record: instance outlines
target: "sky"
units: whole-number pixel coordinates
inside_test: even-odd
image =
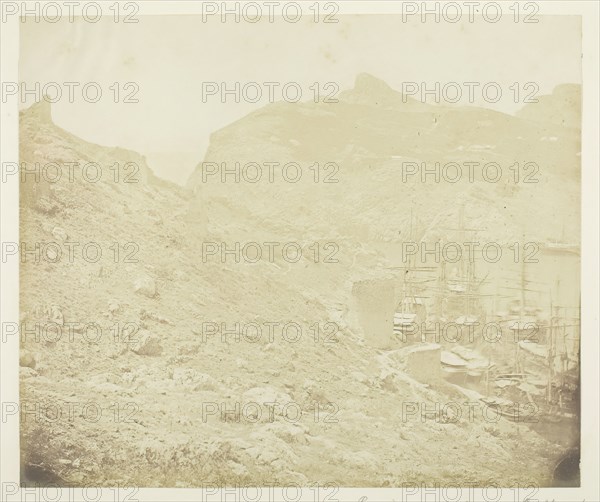
[[[523,104],[514,102],[508,86],[514,83],[535,82],[539,87],[538,94],[549,94],[557,84],[581,82],[581,20],[574,16],[543,16],[538,24],[516,24],[505,18],[497,23],[401,23],[396,15],[340,15],[338,24],[277,22],[241,23],[202,22],[200,16],[140,16],[138,24],[115,23],[108,17],[95,24],[83,22],[36,23],[29,19],[21,25],[19,69],[20,81],[33,89],[33,83],[57,82],[66,96],[53,105],[53,120],[60,126],[90,142],[135,150],[147,156],[151,168],[160,176],[182,184],[203,157],[212,133],[267,103],[267,90],[263,82],[299,82],[304,99],[311,99],[309,87],[313,82],[334,82],[341,91],[353,87],[357,74],[367,71],[399,91],[408,82],[433,84],[460,83],[466,97],[458,104],[468,104],[465,82],[499,82],[504,95],[497,104],[486,103],[479,92],[475,92],[473,105],[487,106],[508,113],[514,113]],[[265,98],[256,103],[221,102],[218,96],[202,100],[202,82],[226,82],[231,86],[235,83],[258,82]],[[76,89],[74,103],[68,103],[66,82],[98,82],[104,93],[97,103],[87,103]],[[127,82],[135,82],[137,103],[122,102],[134,87],[123,88]],[[120,90],[118,103],[113,103],[113,92],[108,88],[116,81]],[[21,108],[31,105],[36,96],[28,96]]]

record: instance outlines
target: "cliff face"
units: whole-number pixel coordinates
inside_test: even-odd
[[[114,189],[107,189],[111,184],[120,191],[126,191],[135,186],[162,186],[162,182],[155,177],[147,165],[144,157],[138,153],[121,148],[103,147],[83,140],[58,127],[52,120],[51,104],[44,99],[27,109],[20,112],[20,161],[25,167],[21,173],[21,190],[22,204],[40,208],[52,206],[54,211],[59,211],[76,202],[82,190],[88,190],[92,184],[99,189],[99,195],[109,198],[114,196]]]
[[[342,92],[337,103],[276,103],[267,106],[214,133],[204,161],[209,167],[200,164],[188,181],[188,187],[202,187],[207,201],[222,200],[243,210],[251,207],[259,220],[267,220],[294,233],[305,234],[317,229],[323,232],[339,231],[341,235],[357,233],[361,227],[369,226],[372,239],[394,240],[399,228],[407,229],[411,208],[426,222],[432,222],[458,201],[464,205],[470,220],[475,222],[487,238],[506,241],[525,234],[536,240],[544,241],[553,235],[552,220],[559,220],[571,233],[568,238],[578,241],[579,229],[576,199],[579,193],[579,131],[572,126],[577,123],[580,91],[578,86],[560,86],[552,96],[541,96],[539,104],[529,104],[515,116],[475,107],[456,107],[425,104],[402,95],[374,77],[362,73],[357,79],[354,89]],[[235,181],[230,173],[224,183],[221,175],[225,169],[235,169],[236,161],[242,174],[245,164],[260,163],[263,171],[259,181]],[[281,165],[295,161],[303,167],[303,174],[297,182],[285,182]],[[497,181],[493,170],[484,175],[493,180],[485,183],[481,166],[493,162],[498,163],[503,173]],[[330,162],[336,163],[335,183],[324,183],[327,173],[323,165]],[[420,166],[417,174],[403,177],[403,162],[415,162]],[[449,162],[460,163],[462,171],[459,181],[452,181],[454,170],[443,171]],[[423,184],[421,162],[441,173],[439,181],[430,173]],[[541,223],[522,217],[541,210],[550,216]],[[274,181],[267,181],[267,162],[276,162]],[[320,162],[321,178],[315,183],[314,162]],[[469,162],[481,163],[473,170],[474,178],[469,181]],[[532,193],[543,184],[544,196],[532,198]],[[256,167],[249,167],[247,178],[256,177]],[[441,217],[456,222],[455,211]],[[519,176],[515,177],[515,162],[519,163]],[[331,225],[323,226],[324,214]],[[524,166],[533,161],[537,167]]]
[[[581,86],[573,84],[564,84],[556,87],[550,95],[543,95],[536,98],[539,102],[526,104],[517,114],[517,117],[539,123],[550,124],[564,128],[570,128],[580,132],[581,126]]]

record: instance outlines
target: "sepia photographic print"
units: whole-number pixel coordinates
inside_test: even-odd
[[[11,501],[479,501],[598,500],[598,6],[596,2],[213,1],[16,2],[1,2],[2,52],[2,500]]]

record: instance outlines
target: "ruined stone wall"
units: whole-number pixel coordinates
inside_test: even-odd
[[[375,279],[355,282],[352,289],[354,305],[358,319],[366,340],[369,345],[379,348],[388,348],[392,347],[393,329],[393,317],[395,306],[395,288],[394,281],[390,279]]]

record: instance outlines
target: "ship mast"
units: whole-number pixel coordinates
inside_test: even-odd
[[[553,369],[554,361],[554,311],[552,299],[552,294],[550,294],[550,317],[548,339],[548,373],[547,396],[547,402],[551,404],[552,398],[552,385],[554,374],[554,367]]]
[[[521,373],[520,360],[520,350],[521,332],[523,327],[525,314],[525,300],[526,278],[526,274],[525,261],[523,257],[519,253],[518,255],[521,260],[521,285],[520,314],[520,318],[517,325],[517,338],[515,346],[515,361],[516,373]]]

